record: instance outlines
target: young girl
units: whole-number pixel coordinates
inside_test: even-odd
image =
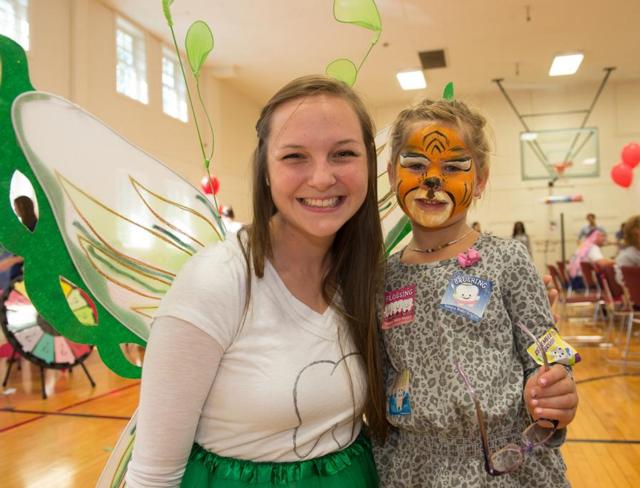
[[[391,257],[387,263],[382,326],[386,360],[387,418],[394,427],[386,444],[377,449],[376,458],[382,486],[421,487],[499,486],[504,487],[566,487],[565,467],[556,446],[565,438],[564,426],[572,420],[577,403],[574,384],[563,365],[555,365],[546,372],[539,371],[526,349],[534,342],[516,326],[519,321],[539,338],[554,324],[544,288],[524,246],[518,241],[480,234],[467,225],[467,214],[473,199],[479,197],[487,184],[489,147],[484,132],[485,119],[457,100],[426,101],[399,114],[391,136],[392,152],[389,175],[399,203],[413,224],[412,240],[402,252]],[[531,450],[522,442],[522,432],[537,418],[557,420],[560,431],[547,430],[538,440],[549,441]],[[512,458],[500,464],[492,454],[513,442]],[[479,422],[485,423],[488,444],[483,450]],[[472,387],[479,401],[477,411],[470,391]],[[532,427],[527,433],[528,439],[536,429]],[[460,372],[465,371],[469,387]]]

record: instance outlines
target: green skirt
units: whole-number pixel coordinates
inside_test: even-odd
[[[255,462],[219,456],[204,449],[199,444],[194,444],[181,485],[182,488],[231,488],[250,487],[255,488],[276,486],[302,488],[374,488],[378,486],[378,477],[369,441],[361,434],[357,440],[346,449],[317,458],[296,462]]]

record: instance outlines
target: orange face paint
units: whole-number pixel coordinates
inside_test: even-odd
[[[465,214],[472,201],[476,182],[476,171],[469,151],[456,129],[437,123],[429,123],[415,129],[410,135],[395,164],[395,184],[398,201],[402,209],[413,222],[425,228],[438,228],[443,227],[460,215]]]

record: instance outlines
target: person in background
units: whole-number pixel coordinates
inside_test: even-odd
[[[0,288],[4,288],[13,279],[22,274],[22,270],[23,258],[12,254],[1,248],[0,249],[0,273],[3,273],[0,277]],[[13,204],[15,212],[18,217],[24,226],[32,232],[34,231],[37,223],[37,217],[32,199],[25,195],[21,195],[14,199]]]
[[[596,229],[606,235],[605,229],[600,226],[596,225],[596,217],[594,213],[587,213],[586,218],[588,223],[582,227],[579,233],[578,238],[579,243],[592,234]]]
[[[525,245],[530,256],[532,256],[531,246],[529,237],[526,232],[524,224],[521,220],[514,223],[514,225],[512,234],[512,238],[521,242]]]
[[[625,246],[618,254],[615,259],[616,269],[616,278],[619,283],[623,283],[620,267],[625,266],[640,266],[640,215],[636,215],[629,218],[624,224],[624,240]]]
[[[0,253],[0,273],[3,273],[12,268],[13,266],[21,264],[23,261],[23,257],[15,256],[10,253],[6,251],[2,250]],[[4,288],[1,283],[0,284],[0,288]]]
[[[585,288],[585,284],[582,275],[580,263],[586,261],[598,266],[613,264],[613,260],[604,257],[601,248],[606,242],[607,234],[599,230],[594,230],[591,234],[586,237],[580,244],[574,253],[569,263],[568,269],[571,280],[572,289],[577,290],[581,290]]]
[[[232,233],[237,233],[243,227],[242,223],[235,220],[235,214],[233,208],[230,206],[222,206],[220,214],[223,222],[225,226],[226,230]]]
[[[622,222],[619,230],[615,232],[615,243],[617,248],[617,252],[619,252],[625,247],[624,234],[625,222]]]
[[[479,222],[478,221],[474,221],[471,225],[471,228],[475,231],[479,233],[481,233],[481,226]]]

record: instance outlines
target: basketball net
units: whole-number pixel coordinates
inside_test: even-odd
[[[562,177],[565,171],[569,168],[573,166],[573,162],[571,161],[564,161],[555,163],[554,162],[551,166],[553,167],[555,173],[558,177]]]

